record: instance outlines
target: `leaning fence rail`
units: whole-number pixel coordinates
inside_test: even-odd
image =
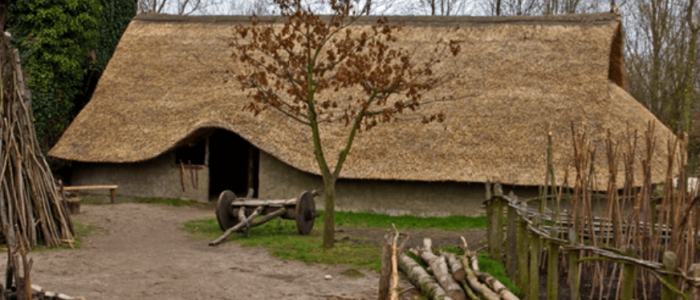
[[[557,299],[559,291],[559,270],[566,270],[570,291],[569,299],[582,300],[580,285],[584,279],[591,284],[588,298],[643,299],[657,299],[653,292],[658,291],[662,300],[682,298],[700,299],[700,204],[700,197],[688,192],[684,185],[686,174],[686,156],[687,136],[669,140],[667,147],[668,162],[664,184],[652,185],[651,164],[656,142],[653,136],[653,124],[639,140],[636,132],[630,132],[618,142],[613,141],[610,134],[604,144],[604,159],[610,167],[606,170],[594,170],[596,146],[587,139],[585,134],[572,129],[574,153],[573,158],[574,180],[564,179],[565,187],[555,185],[552,149],[552,136],[548,136],[547,165],[544,187],[540,188],[540,197],[521,201],[514,194],[504,195],[499,185],[492,187],[487,183],[486,199],[488,252],[492,258],[504,262],[509,277],[518,285],[525,299],[539,299],[540,271],[545,265],[547,270],[547,299]],[[596,186],[594,172],[607,172],[607,186],[602,188]],[[635,169],[643,170],[641,180],[634,180]],[[559,203],[564,200],[569,201],[569,210],[562,210]],[[672,183],[677,176],[681,185],[676,188]],[[619,172],[624,179],[621,185],[617,184]],[[602,204],[597,212],[594,203]]]
[[[559,262],[567,259],[571,299],[581,299],[579,288],[579,268],[581,263],[588,261],[604,260],[622,265],[623,278],[619,293],[622,300],[633,299],[633,290],[637,276],[637,268],[640,267],[654,276],[662,286],[662,299],[674,299],[679,296],[687,297],[690,293],[700,295],[700,263],[694,263],[689,270],[679,270],[676,266],[676,254],[670,251],[664,251],[662,262],[646,260],[635,257],[631,252],[609,247],[598,247],[577,242],[577,235],[571,228],[568,214],[561,212],[558,224],[544,225],[544,221],[554,220],[553,211],[547,209],[543,214],[527,206],[528,201],[520,201],[512,193],[507,196],[500,193],[500,188],[496,185],[495,191],[485,203],[487,210],[487,240],[490,257],[500,260],[505,257],[505,265],[509,276],[518,286],[527,299],[539,299],[539,269],[544,264],[541,260],[545,253],[548,272],[547,299],[557,299],[558,295]],[[614,227],[610,219],[596,218],[595,230],[601,231]],[[685,282],[688,288],[681,290],[678,286],[680,281]],[[641,222],[642,226],[650,227]],[[503,246],[505,239],[505,251]]]

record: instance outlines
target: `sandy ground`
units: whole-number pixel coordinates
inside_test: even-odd
[[[207,241],[192,239],[187,232],[180,230],[185,221],[213,216],[213,211],[188,207],[170,207],[159,205],[124,203],[113,205],[82,205],[80,214],[73,217],[88,225],[97,226],[105,230],[83,238],[85,244],[81,249],[35,252],[30,254],[34,261],[32,272],[32,281],[48,290],[91,299],[311,299],[375,299],[379,278],[374,272],[365,272],[365,277],[348,277],[338,274],[347,268],[340,266],[307,265],[301,262],[280,260],[271,256],[263,248],[241,247],[233,243],[226,243],[217,247],[208,247]],[[333,275],[333,280],[323,280],[326,274]]]

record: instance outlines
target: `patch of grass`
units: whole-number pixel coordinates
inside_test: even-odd
[[[101,227],[90,225],[85,224],[81,221],[74,219],[72,219],[73,227],[78,238],[83,237],[94,234],[103,234],[107,233],[107,230]]]
[[[454,246],[448,246],[447,247],[443,247],[439,248],[441,249],[445,252],[449,253],[453,253],[458,256],[460,256],[464,255],[464,252],[462,248]]]
[[[402,229],[431,228],[436,228],[444,230],[461,230],[473,228],[486,228],[486,216],[475,217],[461,216],[435,217],[419,217],[407,215],[399,216],[392,216],[380,214],[366,213],[336,212],[334,217],[336,226],[368,227],[379,228],[391,228],[391,223],[395,224],[397,228]],[[325,215],[325,211],[319,211],[319,220]]]
[[[428,264],[412,252],[406,252],[406,254],[409,258],[413,259],[416,263],[425,269],[430,273],[433,273],[427,270],[429,265]]]
[[[75,231],[76,235],[74,238],[72,243],[73,249],[78,249],[82,248],[83,244],[83,238],[90,235],[95,234],[104,234],[108,232],[105,229],[97,226],[88,225],[83,223],[79,220],[73,219],[73,227]],[[39,241],[39,245],[31,251],[39,252],[60,250],[67,249],[72,249],[67,243],[63,243],[58,247],[46,247],[43,243],[43,241]]]
[[[172,206],[176,207],[187,206],[204,206],[208,204],[193,200],[172,199],[168,198],[135,198],[134,202],[139,203],[156,204]]]
[[[118,195],[117,203],[134,203],[157,204],[177,207],[186,206],[205,206],[209,204],[193,200],[187,200],[167,198],[154,198],[156,197],[146,198],[122,195]],[[101,194],[81,193],[80,197],[80,201],[82,204],[93,205],[111,204],[109,199],[109,195]]]
[[[270,221],[258,227],[251,228],[249,235],[241,234],[233,234],[228,240],[239,243],[243,246],[265,246],[271,254],[283,259],[292,259],[302,261],[306,263],[318,263],[330,265],[341,264],[356,268],[366,268],[378,272],[381,268],[381,249],[376,246],[352,243],[352,241],[338,241],[332,249],[323,249],[321,232],[323,225],[323,221],[317,218],[315,226],[310,235],[304,236],[298,234],[295,222],[278,219]],[[183,229],[205,239],[212,240],[220,236],[222,232],[215,218],[205,218],[186,222]]]
[[[94,205],[99,205],[103,204],[110,203],[108,195],[97,194],[81,193],[80,198],[80,200],[81,204]]]
[[[340,274],[349,277],[364,277],[365,275],[364,273],[354,268],[350,268],[341,272]]]
[[[228,240],[240,243],[244,246],[262,246],[267,247],[271,254],[283,259],[292,259],[310,263],[318,263],[331,265],[342,264],[354,268],[365,268],[379,272],[381,268],[381,247],[360,241],[349,239],[337,241],[333,249],[322,249],[322,239],[321,232],[324,224],[323,220],[324,212],[319,210],[320,216],[316,219],[313,231],[309,236],[298,235],[295,221],[276,219],[251,229],[248,235],[238,233],[231,236]],[[396,224],[397,228],[405,229],[424,228],[439,228],[445,230],[461,230],[471,228],[484,228],[486,224],[486,217],[478,217],[452,216],[443,218],[433,217],[426,218],[411,216],[394,216],[366,213],[335,212],[335,225],[342,226],[377,228],[391,228],[392,223]],[[189,221],[184,224],[183,230],[195,234],[196,238],[212,240],[223,234],[214,217]],[[453,247],[452,251],[458,251],[458,247]]]
[[[481,272],[485,272],[491,274],[495,278],[502,283],[511,291],[517,296],[521,295],[518,287],[507,277],[506,272],[504,266],[500,262],[493,260],[488,257],[488,253],[482,251],[477,254],[478,256],[479,268]]]

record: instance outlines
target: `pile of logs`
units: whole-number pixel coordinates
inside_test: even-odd
[[[0,298],[4,299],[9,298],[25,300],[34,298],[31,287],[30,272],[32,268],[32,260],[27,257],[28,250],[40,243],[52,247],[67,243],[71,245],[74,233],[69,215],[63,205],[53,176],[39,146],[34,129],[31,111],[31,98],[22,76],[18,50],[11,48],[11,35],[6,32],[0,34],[0,116],[0,193],[0,242],[6,246],[8,257],[4,286],[0,284]],[[9,0],[0,0],[0,28],[4,28]]]
[[[28,91],[25,87],[19,62],[19,54],[16,49],[12,49],[10,44],[11,36],[7,33],[0,36],[0,81],[0,113],[2,117],[0,121],[0,207],[1,237],[4,243],[17,244],[15,235],[24,237],[31,248],[41,242],[50,248],[71,241],[74,233],[69,215],[62,203],[62,199],[51,171],[41,151],[34,128],[31,111],[31,99]]]
[[[479,270],[477,254],[468,249],[467,241],[462,238],[464,255],[459,257],[453,253],[441,252],[436,254],[432,247],[432,240],[426,237],[423,241],[423,246],[411,249],[407,252],[412,253],[415,259],[405,253],[398,256],[398,266],[415,286],[432,299],[444,299],[463,300],[467,299],[506,300],[517,300],[518,298],[500,282],[489,274]],[[420,265],[416,260],[420,260],[428,266],[427,270]]]

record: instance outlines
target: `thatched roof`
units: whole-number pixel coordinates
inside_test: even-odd
[[[629,129],[644,132],[649,121],[655,123],[656,150],[659,154],[652,167],[655,182],[660,181],[665,171],[666,142],[673,134],[620,86],[626,85],[622,62],[621,20],[615,13],[548,17],[397,17],[389,20],[403,22],[406,27],[396,36],[404,47],[419,52],[437,38],[446,37],[460,39],[462,52],[456,58],[443,61],[437,70],[457,73],[455,79],[424,97],[467,96],[463,99],[426,105],[418,113],[445,112],[446,120],[442,123],[421,124],[420,116],[410,115],[358,135],[341,175],[345,178],[401,180],[479,182],[497,180],[507,184],[538,185],[544,182],[547,132],[553,132],[558,182],[564,178],[564,165],[569,165],[572,154],[570,124],[586,128],[600,150],[603,146],[602,140],[608,130],[620,137]],[[90,101],[49,154],[62,159],[89,162],[135,162],[148,160],[177,147],[186,139],[206,128],[222,128],[235,132],[263,151],[300,170],[318,174],[309,129],[270,109],[257,116],[241,110],[250,101],[237,83],[223,80],[225,69],[243,69],[230,58],[231,50],[225,40],[233,35],[232,25],[248,22],[248,17],[184,17],[141,15],[133,20],[124,34]],[[325,124],[321,131],[327,158],[333,161],[342,145],[348,129],[344,124]],[[355,26],[364,31],[375,18],[367,18]],[[608,167],[602,164],[596,169],[604,170]]]

